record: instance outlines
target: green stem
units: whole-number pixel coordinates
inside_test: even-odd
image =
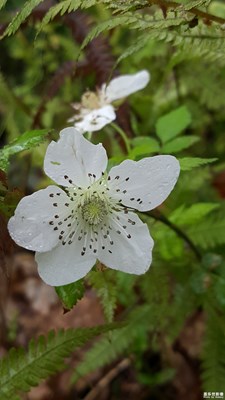
[[[126,135],[124,131],[117,125],[113,123],[111,123],[111,125],[119,134],[122,138],[125,144],[127,153],[129,154],[131,150],[131,148],[129,140]]]

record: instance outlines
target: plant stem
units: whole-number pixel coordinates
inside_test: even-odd
[[[176,225],[166,218],[160,211],[156,210],[155,211],[147,212],[143,212],[141,213],[156,220],[161,222],[165,225],[172,229],[175,233],[185,241],[193,252],[198,260],[201,261],[202,257],[200,252],[193,242],[192,241],[185,232]]]
[[[208,13],[198,9],[195,7],[194,7],[190,9],[186,12],[194,14],[197,17],[199,17],[208,21],[211,21],[216,22],[221,24],[225,24],[225,19]],[[166,9],[171,8],[176,9],[179,7],[181,8],[182,5],[173,1],[159,0],[148,0],[149,5],[151,5],[155,4],[162,8],[162,9]]]
[[[127,153],[129,154],[131,150],[129,139],[127,137],[124,131],[117,125],[113,123],[111,123],[111,125],[119,134],[122,138],[125,144]]]

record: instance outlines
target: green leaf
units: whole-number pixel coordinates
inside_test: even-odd
[[[178,225],[191,225],[201,220],[214,210],[221,206],[217,203],[198,203],[186,208],[184,204],[181,206],[173,212],[170,216],[170,220]]]
[[[130,158],[134,159],[138,156],[140,156],[154,153],[159,151],[160,149],[158,141],[156,139],[148,137],[136,137],[138,138],[134,138],[131,143],[134,147],[130,152],[128,156]]]
[[[8,0],[0,0],[0,9],[2,9],[5,5],[7,1]]]
[[[189,111],[186,106],[182,106],[165,115],[158,119],[157,123],[156,124],[156,133],[157,135],[161,140],[163,144],[169,141],[181,133],[188,127],[192,120],[191,115]]]
[[[92,6],[96,3],[96,0],[65,0],[51,7],[44,17],[41,23],[39,28],[38,33],[46,27],[49,23],[51,21],[59,14],[60,14],[60,16],[64,15],[66,12],[71,13],[72,11],[76,11],[78,8],[85,9],[83,8],[88,8]]]
[[[136,307],[134,311],[129,316],[129,321],[126,326],[111,333],[109,341],[109,336],[105,336],[101,339],[84,355],[83,360],[78,366],[71,381],[75,382],[82,376],[86,375],[91,372],[114,361],[119,355],[129,348],[132,342],[136,339],[141,340],[141,339],[151,327],[151,322],[154,317],[151,306],[148,304],[144,304],[144,305]]]
[[[170,141],[162,146],[162,152],[165,153],[170,154],[177,153],[183,150],[188,148],[199,141],[200,139],[199,137],[192,135],[191,136],[181,137],[176,138]]]
[[[202,373],[203,389],[206,391],[225,392],[225,382],[224,378],[225,370],[225,365],[224,361],[225,353],[225,335],[224,322],[221,315],[220,317],[212,310],[209,311],[206,323],[206,332],[204,340],[203,348],[202,361]]]
[[[92,271],[87,275],[88,280],[91,284],[96,290],[101,302],[104,312],[105,317],[107,322],[113,322],[114,311],[116,307],[117,299],[117,290],[116,283],[114,277],[115,277],[114,273],[110,270],[106,270],[104,271]]]
[[[191,157],[187,157],[179,159],[181,171],[188,171],[194,168],[209,164],[214,162],[217,161],[217,158],[206,158]]]
[[[6,36],[9,36],[13,34],[18,30],[21,25],[32,12],[34,8],[38,6],[40,3],[44,1],[45,0],[28,0],[24,5],[22,9],[19,11],[17,13],[8,26],[1,37],[2,38]]]
[[[12,398],[19,392],[25,392],[29,391],[31,387],[37,386],[42,380],[65,368],[64,359],[70,355],[76,348],[81,346],[97,335],[107,332],[113,329],[118,328],[118,324],[109,324],[91,328],[60,330],[56,333],[53,331],[49,332],[48,337],[40,336],[37,341],[32,340],[30,341],[28,351],[26,351],[22,348],[16,349],[11,349],[8,355],[0,361],[0,396],[1,400]]]
[[[55,287],[56,292],[62,302],[63,306],[66,310],[71,310],[76,303],[83,297],[85,289],[83,279],[76,282],[66,285]]]
[[[189,236],[193,241],[195,243],[205,249],[214,247],[225,243],[225,219],[223,210],[211,215],[197,224],[193,225],[189,228],[189,226],[187,232]]]
[[[81,50],[83,50],[91,41],[102,33],[112,29],[118,26],[123,26],[128,25],[134,22],[136,22],[136,18],[129,14],[130,15],[124,16],[117,16],[109,19],[100,23],[91,30],[84,40],[81,46]]]
[[[41,130],[34,130],[25,132],[8,145],[7,145],[1,150],[0,155],[0,167],[2,170],[6,170],[8,166],[9,162],[9,158],[10,156],[25,150],[27,150],[38,145],[45,140],[47,134],[52,130],[48,129],[43,129]]]

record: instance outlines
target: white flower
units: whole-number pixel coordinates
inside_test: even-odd
[[[22,199],[18,205],[14,215],[10,220],[8,226],[10,234],[17,244],[31,250],[35,250],[39,273],[45,282],[53,286],[64,285],[75,281],[85,276],[95,263],[97,259],[105,265],[113,269],[134,274],[142,274],[146,272],[151,263],[153,243],[148,228],[133,211],[133,209],[141,211],[151,210],[162,203],[172,190],[178,178],[180,167],[175,157],[167,155],[145,158],[138,162],[127,160],[112,168],[108,174],[106,173],[107,159],[106,151],[101,144],[95,145],[86,140],[79,131],[74,128],[67,128],[62,131],[58,142],[52,141],[48,147],[44,163],[44,168],[47,175],[65,189],[52,185]]]
[[[90,132],[100,130],[106,125],[112,122],[116,117],[114,107],[110,104],[115,101],[123,98],[135,92],[144,88],[148,83],[150,79],[150,73],[144,70],[132,75],[125,75],[115,78],[109,82],[109,84],[104,83],[96,93],[92,92],[86,92],[82,97],[81,103],[77,103],[73,105],[74,108],[78,113],[70,119],[69,122],[73,122],[76,128],[83,132]]]

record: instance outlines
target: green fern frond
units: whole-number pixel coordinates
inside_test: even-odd
[[[151,323],[154,318],[150,305],[144,305],[136,308],[131,314],[129,318],[127,326],[117,331],[111,333],[110,337],[106,336],[99,341],[86,353],[82,362],[78,366],[72,378],[73,382],[75,382],[82,376],[86,375],[90,372],[109,364],[119,356],[127,349],[129,348],[136,338],[139,338],[147,334],[146,333],[151,327]]]
[[[42,2],[45,0],[28,0],[24,5],[22,9],[19,11],[17,13],[10,23],[7,27],[1,38],[6,37],[4,36],[9,36],[13,34],[18,30],[21,25],[32,12],[34,9],[36,7]]]
[[[193,0],[185,3],[188,3],[186,4],[182,4],[176,9],[182,9],[184,11],[188,11],[196,7],[202,7],[202,6],[206,7],[210,4],[211,0]]]
[[[45,28],[57,15],[63,16],[65,13],[69,13],[78,9],[83,9],[88,8],[96,4],[97,0],[64,0],[49,9],[49,10],[43,19],[41,23],[40,27],[38,31],[39,32]]]
[[[224,325],[219,317],[216,313],[211,310],[209,313],[208,318],[206,329],[206,333],[204,343],[202,358],[202,373],[203,389],[207,391],[214,392],[225,392],[225,378],[224,380],[225,373],[225,329]]]
[[[93,271],[88,274],[88,280],[91,284],[96,290],[101,302],[107,322],[112,322],[116,305],[117,296],[116,283],[114,277],[113,271],[109,270],[104,271]]]
[[[220,211],[222,212],[214,213],[209,216],[201,222],[187,229],[188,236],[193,240],[193,242],[200,246],[204,249],[208,248],[212,248],[225,243],[225,221],[224,212]]]
[[[97,335],[108,331],[116,327],[115,325],[106,325],[93,328],[91,328],[60,330],[56,333],[53,331],[49,332],[47,338],[40,336],[36,343],[33,339],[29,344],[29,348],[27,352],[22,348],[16,349],[11,349],[8,356],[5,357],[0,363],[0,396],[1,400],[7,399],[20,392],[25,392],[29,391],[31,387],[38,385],[41,380],[46,378],[65,367],[64,360],[77,347],[82,345]]]

